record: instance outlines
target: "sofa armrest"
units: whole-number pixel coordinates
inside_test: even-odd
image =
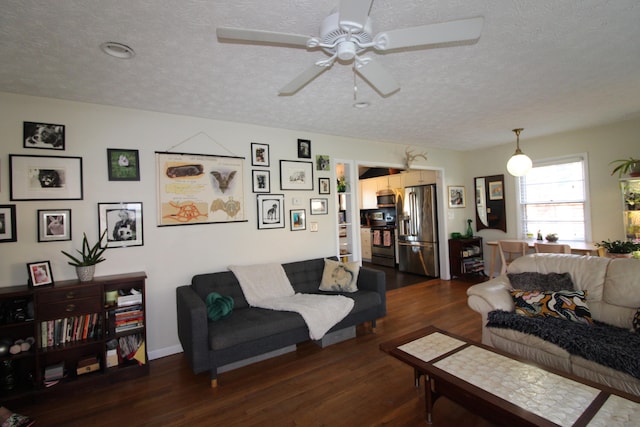
[[[379,317],[382,317],[386,316],[386,277],[383,271],[362,267],[361,267],[358,275],[357,286],[359,290],[365,290],[377,292],[380,296],[381,300],[381,309],[379,313]]]
[[[208,322],[206,304],[195,292],[189,285],[177,287],[176,292],[178,335],[186,357],[190,364],[195,374],[209,370],[211,366],[210,359],[208,341]]]
[[[495,310],[513,311],[515,307],[514,303],[509,291],[510,287],[504,275],[491,280],[471,286],[467,289],[468,301],[468,305],[474,310],[482,314]]]

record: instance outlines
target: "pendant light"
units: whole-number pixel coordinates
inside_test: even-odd
[[[507,164],[507,169],[510,174],[514,176],[524,176],[530,171],[532,167],[532,163],[531,159],[520,150],[519,143],[519,137],[521,132],[524,128],[518,128],[513,130],[517,137],[517,148],[513,156],[509,160]]]

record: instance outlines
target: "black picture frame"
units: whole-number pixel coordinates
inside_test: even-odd
[[[290,227],[291,231],[297,231],[306,230],[306,209],[294,209],[290,211]]]
[[[257,194],[257,229],[268,229],[283,228],[285,227],[284,208],[284,194]]]
[[[28,283],[30,287],[37,287],[50,285],[51,287],[54,283],[53,275],[51,269],[50,261],[46,260],[47,261],[42,261],[27,263],[28,277]]]
[[[71,224],[71,209],[40,209],[37,211],[38,233],[38,242],[67,241],[72,239]]]
[[[256,166],[269,167],[270,163],[269,158],[269,144],[255,143],[251,142],[251,152],[252,166]]]
[[[280,190],[313,190],[314,183],[313,172],[313,163],[311,162],[287,160],[280,160]]]
[[[11,242],[17,242],[16,210],[16,205],[12,204],[7,205],[0,205],[0,243]]]
[[[107,157],[108,177],[109,181],[140,181],[139,151],[135,149],[117,149],[107,148]]]
[[[9,154],[10,180],[10,201],[59,200],[83,200],[82,157],[22,155]]]
[[[309,159],[311,158],[311,140],[303,139],[298,139],[297,142],[297,146],[298,158],[302,158]]]
[[[23,148],[57,150],[65,150],[65,126],[66,125],[34,122],[23,122]]]
[[[270,171],[266,170],[252,170],[252,189],[253,193],[270,193]]]
[[[310,215],[324,215],[328,214],[328,198],[310,198]]]
[[[137,246],[143,246],[143,206],[142,202],[119,202],[117,203],[98,203],[99,223],[99,236],[107,229],[106,240],[106,248],[117,248]],[[103,248],[105,243],[101,242]]]
[[[331,182],[330,178],[326,178],[320,177],[322,178],[318,178],[318,187],[319,194],[331,194]]]

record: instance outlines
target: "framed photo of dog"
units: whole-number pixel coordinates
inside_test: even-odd
[[[55,124],[31,122],[23,122],[23,147],[26,148],[42,149],[61,150],[65,150],[65,126],[60,124]]]
[[[19,155],[9,154],[10,200],[15,201],[56,200],[83,200],[82,157],[43,156]]]
[[[133,202],[131,203],[98,203],[99,219],[99,236],[107,229],[106,240],[106,247],[111,248],[137,246],[143,246],[142,202]]]
[[[284,194],[257,194],[258,229],[265,229],[284,228],[285,226],[284,211]]]

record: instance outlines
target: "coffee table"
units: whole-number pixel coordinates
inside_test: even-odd
[[[640,398],[555,370],[537,365],[432,326],[424,328],[381,344],[380,349],[412,367],[417,387],[420,377],[424,377],[426,418],[427,423],[431,424],[434,401],[440,396],[445,396],[486,419],[499,425],[520,426],[590,426],[630,425],[640,419]]]

